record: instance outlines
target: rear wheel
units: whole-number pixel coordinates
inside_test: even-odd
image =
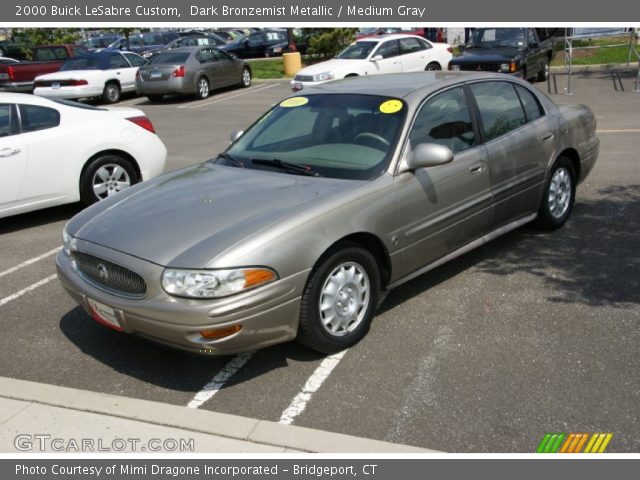
[[[147,99],[151,102],[156,103],[162,101],[164,95],[160,94],[149,94],[151,95],[147,95]]]
[[[202,76],[203,77],[200,77],[197,84],[196,97],[199,99],[204,99],[208,98],[210,91],[209,81],[208,81],[206,77]]]
[[[556,161],[552,169],[551,174],[546,184],[541,204],[539,210],[535,225],[543,229],[553,230],[561,227],[568,219],[572,210],[575,198],[576,174],[572,163],[567,157],[561,156]]]
[[[436,62],[432,62],[428,64],[425,69],[427,71],[436,71],[441,70],[441,66]]]
[[[80,196],[82,201],[85,205],[89,205],[113,195],[138,182],[138,178],[135,168],[129,160],[118,155],[106,154],[93,159],[85,169],[80,180]]]
[[[380,273],[375,259],[368,251],[350,243],[328,255],[312,272],[302,297],[299,327],[297,341],[310,349],[325,353],[332,353],[340,351],[353,345],[362,339],[368,331],[377,307],[380,289]]]
[[[112,104],[116,103],[119,101],[121,93],[120,88],[118,84],[114,82],[110,82],[106,84],[103,91],[102,97],[103,103]]]

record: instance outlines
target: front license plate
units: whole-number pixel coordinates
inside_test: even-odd
[[[55,82],[51,84],[51,88],[54,89],[59,89],[60,87],[60,83],[56,82]]]
[[[100,323],[115,329],[122,332],[122,328],[119,322],[114,309],[92,299],[88,298],[87,300],[93,315],[93,318]]]

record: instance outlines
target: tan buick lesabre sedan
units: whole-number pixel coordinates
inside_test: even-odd
[[[456,72],[425,72],[348,79],[325,84],[279,102],[243,133],[238,132],[227,150],[209,161],[144,182],[92,206],[69,221],[63,234],[64,248],[57,257],[58,275],[67,291],[96,320],[112,328],[186,350],[208,354],[231,354],[294,339],[320,352],[334,352],[353,345],[366,335],[383,293],[467,251],[531,221],[548,230],[563,226],[571,213],[577,186],[592,170],[599,151],[595,117],[586,106],[558,106],[524,81],[496,74]]]

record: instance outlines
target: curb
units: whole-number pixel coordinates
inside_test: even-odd
[[[626,63],[620,64],[605,64],[583,65],[572,65],[572,73],[595,72],[604,72],[621,70],[626,71],[627,67]],[[550,73],[568,73],[566,66],[550,66]],[[638,62],[630,62],[630,70],[638,69]]]
[[[259,444],[318,453],[440,453],[433,450],[306,428],[210,411],[191,409],[180,406],[70,388],[4,377],[0,377],[0,398],[37,403],[82,412],[86,412],[212,435]]]
[[[256,84],[267,84],[272,83],[270,84],[281,83],[287,83],[287,85],[292,78],[288,78],[270,79],[255,79],[255,78],[251,81]]]

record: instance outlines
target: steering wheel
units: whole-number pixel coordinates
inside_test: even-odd
[[[379,144],[382,144],[383,148],[380,150],[386,150],[390,146],[390,142],[381,136],[377,134],[369,132],[362,132],[355,136],[353,140],[355,143],[359,139],[369,139],[373,140]],[[377,147],[373,147],[373,148],[381,149]]]

